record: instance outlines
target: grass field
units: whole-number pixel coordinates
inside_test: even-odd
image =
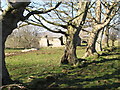
[[[26,85],[27,85],[27,87],[34,90],[38,90],[41,88],[104,88],[107,90],[120,90],[120,48],[119,48],[113,52],[106,53],[109,55],[100,56],[97,60],[97,58],[86,58],[87,61],[83,64],[80,65],[80,67],[62,66],[60,64],[60,58],[62,57],[64,49],[63,47],[59,48],[43,48],[37,51],[20,54],[14,56],[10,56],[6,57],[6,59],[7,67],[13,80],[18,80]],[[78,58],[80,58],[84,55],[85,51],[85,47],[78,47],[77,52]],[[8,50],[7,48],[6,52],[16,52],[16,50]],[[20,50],[17,50],[17,52],[20,52]]]

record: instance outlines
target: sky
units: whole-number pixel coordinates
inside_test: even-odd
[[[6,0],[1,0],[1,7],[4,8],[8,5],[6,5]]]

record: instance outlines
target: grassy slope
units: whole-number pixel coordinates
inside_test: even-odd
[[[95,59],[87,58],[87,62],[82,65],[78,68],[79,67],[61,66],[60,65],[60,59],[63,53],[64,48],[44,48],[38,51],[22,54],[17,56],[12,56],[6,57],[7,66],[9,71],[12,78],[12,79],[21,81],[22,82],[29,86],[29,88],[55,87],[58,88],[105,88],[115,90],[120,89],[119,85],[120,83],[120,74],[119,76],[120,70],[120,52],[117,50],[113,52],[106,56],[102,56],[98,59]],[[86,47],[79,47],[77,51],[78,57],[84,56],[83,55],[85,51],[84,48]]]

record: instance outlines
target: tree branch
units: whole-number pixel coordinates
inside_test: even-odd
[[[30,24],[35,26],[39,26],[42,27],[42,25],[40,24],[27,21],[23,21],[29,24],[28,25]]]
[[[87,2],[85,8],[84,14],[82,18],[82,22],[81,20],[79,27],[84,24],[86,19],[88,10],[89,8],[90,2]]]
[[[58,30],[60,31],[56,31],[51,29],[46,26],[41,22],[42,27],[43,27],[49,31],[53,32],[54,33],[60,33],[66,35],[64,36],[68,36],[68,34],[67,33],[62,31],[59,29]]]
[[[59,11],[54,11],[58,17],[59,19],[65,23],[67,23],[65,20],[60,17],[60,14],[56,13]]]
[[[58,23],[51,22],[45,19],[43,16],[39,15],[38,16],[48,23],[51,24],[62,27],[63,28],[67,29],[67,25],[63,25]]]
[[[115,13],[110,16],[112,17],[110,17],[103,23],[96,25],[96,29],[97,27],[101,27],[101,29],[105,27],[105,26],[109,24],[109,23],[112,19],[114,17]]]
[[[45,25],[38,19],[34,16],[35,19],[39,21],[40,24],[38,24],[30,22],[27,21],[28,24],[31,24],[37,26],[43,27],[49,31],[53,32],[54,33],[60,33],[66,35],[64,36],[68,36],[68,34],[67,33],[62,31],[59,29],[58,30],[60,31],[56,31],[49,28]]]
[[[16,2],[14,3],[10,2],[7,0],[7,4],[8,6],[3,12],[3,16],[7,14],[6,13],[12,12],[12,11],[16,9],[23,8],[23,9],[27,7],[25,6],[27,6],[31,3],[29,2]],[[28,1],[29,1],[30,0],[28,0]]]
[[[117,10],[113,12],[114,9],[116,8],[117,4],[114,5],[114,3],[110,9],[109,8],[108,14],[107,12],[105,19],[101,22],[103,23],[107,21],[108,18],[109,20],[109,18],[114,16],[117,11]],[[114,14],[111,15],[112,11]]]
[[[38,11],[37,10],[29,12],[23,19],[24,20],[28,19],[31,15],[38,14],[44,14],[49,12],[57,8],[62,2],[58,2],[58,4],[56,6],[49,9],[48,10]]]
[[[67,13],[65,12],[67,11],[55,10],[56,11],[62,13],[63,13],[67,16],[68,16],[69,19],[71,19],[71,16]]]
[[[81,30],[86,32],[91,33],[91,32],[82,28]]]
[[[95,2],[93,2],[93,3],[89,8],[90,2],[87,2],[86,5],[87,7],[85,7],[85,11],[86,9],[88,13],[88,9],[90,9]],[[71,19],[70,21],[72,21],[80,16],[84,13],[87,13],[84,11],[82,12],[78,15]],[[87,5],[87,4],[88,4],[89,5]]]

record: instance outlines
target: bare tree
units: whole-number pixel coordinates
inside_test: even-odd
[[[23,16],[23,14],[26,8],[30,3],[30,1],[28,0],[26,0],[26,2],[23,0],[23,2],[16,2],[19,0],[15,0],[13,3],[11,0],[8,0],[12,2],[7,2],[8,4],[7,3],[8,7],[4,10],[0,10],[2,11],[2,15],[0,17],[0,22],[2,22],[2,49],[3,47],[2,52],[2,83],[3,85],[6,84],[12,83],[12,81],[8,72],[7,67],[6,69],[5,58],[4,50],[5,48],[5,42],[8,36],[8,34],[9,36],[16,27],[17,29],[17,24],[19,21],[23,21],[27,19],[32,15],[37,14],[41,14],[49,12],[52,10],[53,10],[58,7],[61,3],[60,1],[55,7],[54,7],[50,9],[46,10],[36,10],[28,13],[27,15]]]
[[[38,28],[31,26],[24,26],[20,28],[14,30],[11,35],[10,34],[6,41],[6,47],[9,46],[7,47],[14,48],[20,48],[18,47],[25,48],[29,48],[34,47],[38,48],[39,47],[38,32]]]
[[[109,47],[109,43],[110,35],[111,32],[119,32],[120,30],[120,26],[119,28],[120,24],[120,18],[119,20],[120,8],[117,13],[116,11],[116,14],[111,21],[111,23],[110,23],[107,25],[106,25],[104,33],[105,35],[105,42],[106,40],[105,44],[106,42],[105,47]],[[115,36],[116,38],[116,33]],[[112,30],[111,31],[111,29],[112,29]]]
[[[66,41],[64,54],[61,59],[61,63],[64,64],[69,64],[73,65],[75,64],[77,60],[76,50],[77,38],[78,40],[80,30],[82,30],[82,27],[85,22],[86,16],[87,16],[87,12],[90,7],[90,2],[84,2],[74,3],[79,7],[75,7],[75,6],[72,1],[72,5],[71,2],[65,2],[67,3],[62,3],[62,7],[68,7],[64,9],[63,10],[59,9],[54,10],[54,14],[50,14],[49,12],[48,17],[41,15],[39,15],[35,16],[34,14],[34,18],[38,21],[32,20],[25,21],[29,24],[35,25],[46,28],[49,31],[56,33],[60,33],[65,35],[66,37]],[[53,29],[44,24],[43,22],[50,23],[48,24],[54,25],[50,27],[60,27],[62,28],[57,28]],[[77,10],[77,15],[73,14],[73,10],[71,13],[71,9],[70,8],[74,9],[75,10]],[[52,22],[50,19],[47,18],[50,17],[52,18]],[[56,19],[55,17],[54,15],[56,15]],[[31,11],[30,8],[29,11]],[[72,13],[72,15],[70,14]],[[54,20],[55,18],[55,22]],[[65,30],[62,30],[63,29]]]
[[[83,56],[85,57],[90,56],[95,54],[93,53],[97,53],[96,49],[94,48],[98,46],[95,45],[100,31],[107,25],[108,25],[115,15],[118,10],[119,9],[118,4],[117,2],[108,2],[104,0],[96,0],[94,7],[93,7],[91,11],[90,9],[88,16],[89,20],[91,20],[91,26],[93,29],[91,33],[90,32],[90,37],[86,51],[85,55]],[[104,12],[103,10],[102,8],[104,8]]]

